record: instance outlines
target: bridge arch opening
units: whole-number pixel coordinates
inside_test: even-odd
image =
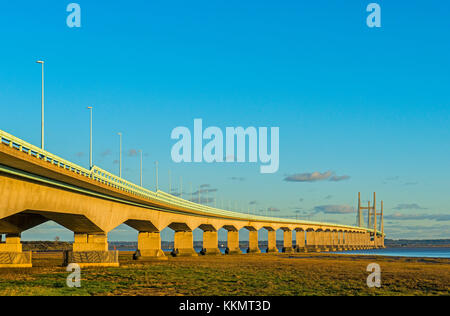
[[[124,223],[111,230],[108,234],[108,241],[109,249],[113,250],[126,251],[131,251],[136,252],[138,249],[138,244],[137,240],[138,240],[139,231],[130,226]]]
[[[193,247],[196,253],[202,253],[203,247],[203,230],[199,227],[198,227],[193,230]]]
[[[169,227],[165,227],[167,228],[162,229],[160,233],[161,243],[161,249],[166,253],[172,253],[174,250],[174,241],[175,231]]]

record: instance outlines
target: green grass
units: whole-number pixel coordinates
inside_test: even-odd
[[[450,273],[449,259],[435,260],[351,257],[332,255],[295,255],[303,259],[291,259],[285,255],[256,255],[186,258],[171,258],[167,261],[158,261],[143,263],[132,262],[129,255],[121,255],[121,268],[90,268],[82,269],[82,288],[67,288],[66,279],[69,274],[60,266],[60,259],[55,255],[35,255],[35,268],[27,269],[0,269],[0,295],[198,295],[227,296],[316,295],[449,295]],[[382,287],[378,289],[369,289],[366,284],[367,275],[366,268],[370,262],[378,262],[382,269]]]

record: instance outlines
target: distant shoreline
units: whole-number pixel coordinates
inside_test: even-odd
[[[393,249],[397,249],[401,248],[404,249],[427,248],[450,248],[450,240],[386,240],[385,244],[386,248]],[[72,250],[72,242],[58,241],[23,241],[23,247],[24,251],[57,251]],[[126,249],[135,250],[137,247],[137,242],[114,241],[109,243],[110,247],[116,247],[122,249]],[[162,241],[162,249],[173,249],[173,242],[166,242]],[[194,242],[194,247],[198,248],[203,246],[201,242]],[[268,245],[264,242],[260,242],[258,246],[262,249]],[[247,246],[247,242],[241,242],[241,248],[245,248]],[[277,240],[277,246],[282,248],[282,242]],[[218,244],[225,247],[226,247],[226,242],[222,241]]]

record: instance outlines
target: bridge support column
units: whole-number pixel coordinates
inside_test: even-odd
[[[360,246],[360,234],[361,233],[357,232],[353,234],[355,234],[355,248],[356,250],[360,250],[361,249]]]
[[[335,236],[336,240],[336,243],[338,251],[340,251],[344,250],[344,247],[342,241],[342,231],[338,231]]]
[[[318,251],[328,251],[327,247],[326,246],[326,240],[325,235],[326,237],[326,232],[322,231],[317,231],[316,234],[316,247],[321,250]]]
[[[20,238],[20,234],[7,234],[4,244],[1,240],[1,234],[0,237],[0,268],[27,268],[32,267],[31,252],[23,252]]]
[[[354,232],[350,232],[349,235],[349,241],[351,250],[356,250],[355,241],[355,234]]]
[[[179,232],[175,232],[174,241],[174,250],[172,253],[173,256],[199,256],[196,252],[193,247],[193,232],[191,231],[177,231]]]
[[[282,252],[285,253],[291,253],[293,252],[292,235],[292,231],[288,229],[284,229],[283,232],[283,247]]]
[[[370,233],[368,232],[364,234],[365,246],[366,249],[370,249]]]
[[[338,247],[336,240],[336,238],[337,232],[333,231],[332,230],[329,234],[331,235],[329,237],[330,251],[336,251]]]
[[[119,266],[118,251],[108,251],[107,233],[96,234],[80,233],[75,233],[74,238],[73,251],[66,251],[64,257],[64,264],[68,265],[72,263],[76,263],[81,267],[109,267],[113,266],[115,267]]]
[[[359,233],[359,247],[360,249],[364,249],[364,235],[363,233]]]
[[[258,231],[256,230],[249,230],[249,247],[247,251],[247,253],[261,253],[258,243]]]
[[[296,244],[295,251],[298,252],[306,252],[305,239],[305,231],[301,230],[296,230]]]
[[[323,245],[323,249],[326,251],[331,251],[333,247],[333,242],[331,238],[332,238],[331,231],[327,231],[323,233],[323,240],[324,238]]]
[[[228,230],[227,235],[227,245],[226,254],[231,254],[229,255],[236,254],[242,254],[242,251],[240,250],[239,243],[239,231],[235,230],[237,231]]]
[[[160,232],[139,232],[138,239],[138,250],[134,258],[138,260],[155,259],[159,259],[166,260],[167,258],[161,248],[161,241]]]
[[[216,231],[204,231],[203,234],[203,248],[201,252],[202,255],[220,255],[221,253],[218,247],[218,232]]]
[[[272,229],[270,230],[268,230],[268,242],[267,253],[277,253],[279,252],[276,246],[276,231]]]
[[[349,233],[350,232],[347,231],[343,232],[343,244],[344,248],[346,251],[351,250],[350,246],[349,237]]]
[[[314,231],[307,231],[307,251],[310,252],[320,252],[320,250],[317,245],[317,236],[318,232]]]

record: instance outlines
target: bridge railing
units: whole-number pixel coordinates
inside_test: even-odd
[[[173,206],[189,209],[196,212],[218,216],[230,217],[247,220],[274,222],[280,222],[304,224],[325,225],[330,225],[329,223],[295,220],[278,217],[272,217],[249,214],[241,213],[215,208],[181,198],[159,190],[156,192],[151,191],[117,176],[96,166],[89,170],[39,148],[24,141],[10,134],[0,130],[0,143],[18,150],[38,159],[42,160],[85,177],[109,186],[146,199],[161,201]],[[333,226],[344,228],[356,228],[351,226],[335,224]]]
[[[64,159],[48,152],[28,143],[1,130],[0,132],[1,143],[10,147],[14,148],[31,156],[45,161],[62,168],[76,173],[87,177],[91,177],[91,173],[89,170],[79,166]]]

